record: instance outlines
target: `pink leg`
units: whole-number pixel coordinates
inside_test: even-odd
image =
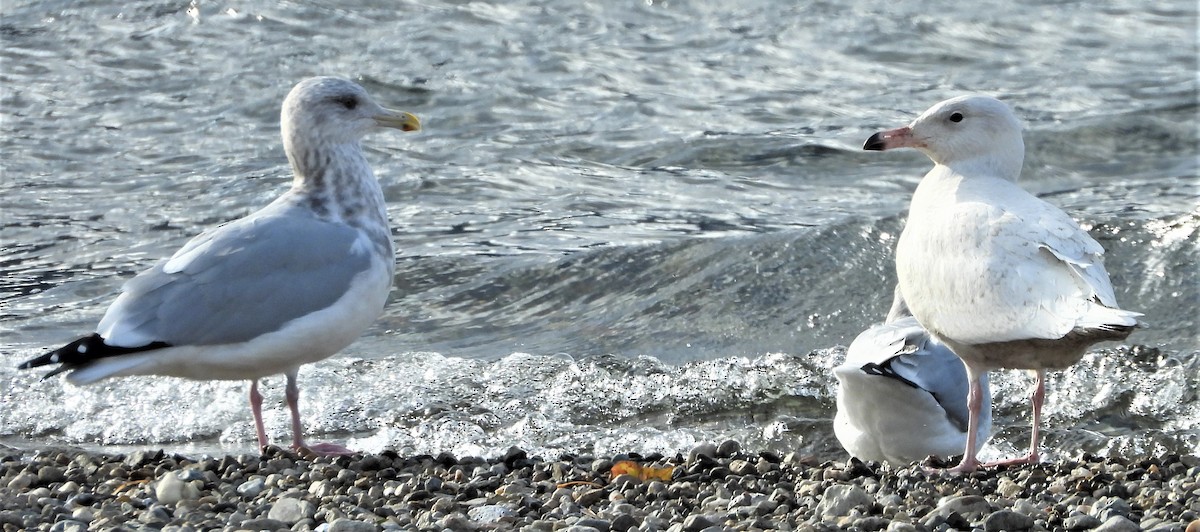
[[[290,411],[292,420],[293,438],[292,448],[298,451],[307,451],[319,455],[329,456],[334,455],[348,455],[355,453],[342,445],[328,443],[321,443],[310,445],[306,445],[303,439],[303,433],[298,405],[299,397],[299,391],[296,379],[298,370],[294,369],[286,373],[287,382],[286,387],[286,398]]]
[[[263,399],[263,397],[258,390],[258,380],[256,379],[251,381],[252,383],[250,387],[249,397],[256,430],[260,450],[268,445],[268,439],[266,433],[261,411]]]
[[[1026,456],[986,464],[987,466],[1032,464],[1040,462],[1039,445],[1041,413],[1045,396],[1045,370],[1035,370],[1036,381],[1032,398],[1032,431],[1030,451]]]
[[[977,458],[977,438],[979,423],[981,417],[983,391],[980,379],[987,371],[978,371],[970,365],[966,365],[970,386],[968,396],[968,406],[969,410],[966,447],[963,458],[957,466],[945,470],[946,473],[954,475],[973,472],[981,465]]]

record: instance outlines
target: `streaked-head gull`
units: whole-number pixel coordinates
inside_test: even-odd
[[[70,383],[83,386],[112,376],[163,375],[194,379],[250,379],[250,401],[260,447],[268,444],[261,413],[262,397],[257,388],[259,378],[280,373],[287,375],[286,398],[292,416],[293,447],[327,455],[349,452],[334,444],[304,445],[298,406],[297,374],[299,366],[328,358],[354,341],[381,313],[391,285],[395,264],[383,193],[363,153],[360,140],[368,132],[378,127],[413,131],[421,127],[415,115],[382,108],[359,85],[341,78],[315,77],[297,83],[282,104],[281,129],[284,147],[294,175],[291,189],[263,209],[200,234],[171,256],[128,281],[99,323],[95,333],[20,365],[22,369],[60,363],[47,377],[66,371]]]
[[[1029,454],[1000,464],[1032,463],[1039,461],[1038,444],[1045,370],[1066,368],[1078,361],[1089,346],[1099,341],[1125,339],[1135,327],[1138,313],[1120,310],[1102,260],[1103,248],[1061,210],[1028,193],[1016,184],[1023,162],[1024,147],[1020,122],[1006,104],[987,96],[966,96],[939,102],[907,126],[874,134],[863,146],[867,151],[909,147],[923,151],[935,164],[916,188],[896,252],[897,275],[902,296],[921,325],[963,359],[972,382],[970,396],[971,420],[964,460],[950,472],[972,471],[979,466],[973,445],[983,399],[979,380],[987,371],[1000,368],[1029,369],[1037,375],[1032,399],[1033,429]]]
[[[966,445],[969,417],[967,397],[969,386],[967,373],[961,360],[945,346],[929,335],[911,315],[897,290],[892,308],[885,323],[873,326],[859,335],[848,348],[845,361],[833,370],[839,384],[834,425],[835,436],[850,455],[860,459],[905,464],[933,456],[945,458],[961,453]],[[984,401],[976,433],[975,450],[981,448],[991,435],[991,400],[986,373],[980,377]]]

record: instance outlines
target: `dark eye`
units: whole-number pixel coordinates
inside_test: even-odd
[[[348,110],[352,110],[355,109],[358,103],[357,99],[353,96],[343,96],[335,99],[336,103],[340,104]]]
[[[951,121],[957,123],[962,121],[964,117],[963,117],[962,113],[957,112],[950,114],[949,119]]]

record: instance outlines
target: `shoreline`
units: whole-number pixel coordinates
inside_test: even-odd
[[[897,467],[856,461],[816,463],[795,454],[743,451],[736,441],[702,445],[685,456],[640,455],[531,457],[517,447],[498,458],[455,457],[450,455],[403,457],[393,453],[309,459],[271,446],[261,454],[191,457],[151,450],[112,455],[78,450],[49,449],[27,452],[0,447],[0,526],[5,530],[320,530],[335,531],[406,530],[661,530],[682,531],[755,530],[944,530],[972,528],[986,530],[1146,530],[1192,532],[1200,530],[1200,456],[1172,455],[1125,460],[1093,457],[1020,467],[987,469],[961,477],[926,474],[920,465]],[[656,467],[675,467],[668,482],[612,472],[613,463],[623,460]]]

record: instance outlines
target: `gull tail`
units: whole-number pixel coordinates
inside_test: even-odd
[[[1123,340],[1131,334],[1134,329],[1143,326],[1137,319],[1141,313],[1110,307],[1093,302],[1089,307],[1087,312],[1076,322],[1075,331],[1089,336],[1093,336],[1100,340]]]

